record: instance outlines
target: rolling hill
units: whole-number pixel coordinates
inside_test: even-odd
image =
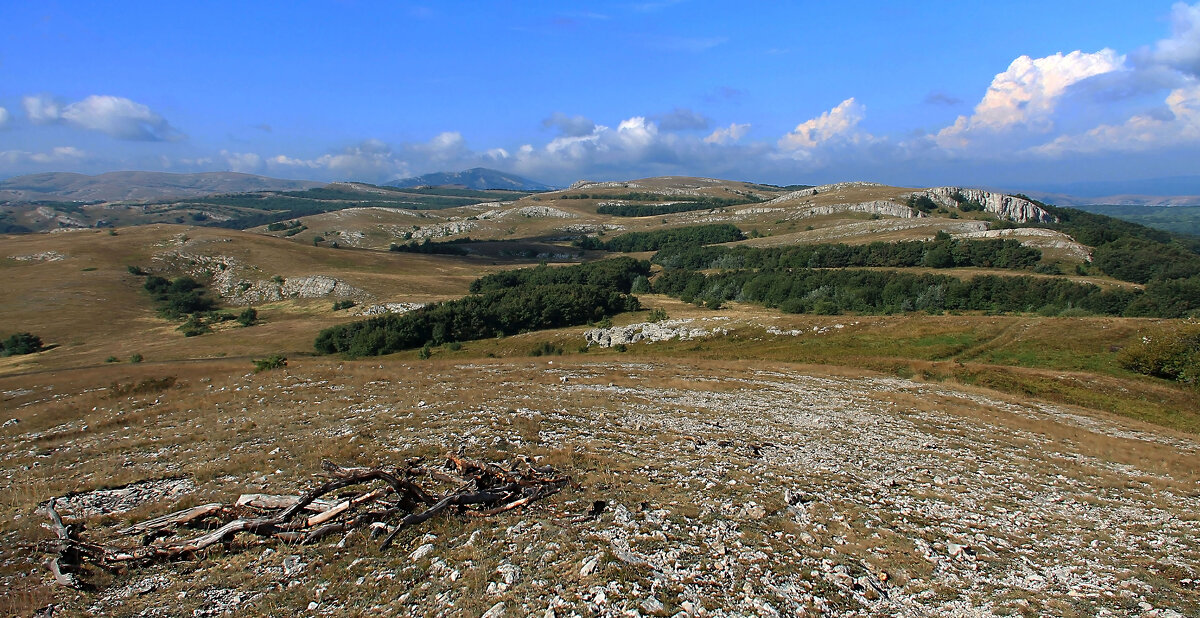
[[[0,243],[0,338],[24,331],[41,337],[43,350],[0,358],[0,523],[0,614],[25,616],[53,603],[62,615],[162,613],[270,615],[310,606],[332,615],[401,613],[667,615],[751,606],[764,615],[943,615],[985,603],[998,614],[1087,615],[1197,606],[1200,412],[1179,347],[1195,339],[1200,256],[1183,238],[1099,215],[964,187],[904,188],[862,182],[787,188],[708,178],[658,177],[535,192],[397,188],[344,182],[298,191],[202,196],[108,209],[93,204],[61,215],[130,217],[115,227],[6,235]],[[222,549],[112,573],[76,570],[96,590],[63,589],[41,566],[57,543],[43,526],[48,498],[85,538],[107,543],[139,521],[196,508],[209,514],[175,530],[137,536],[153,548],[214,531],[219,517],[255,515],[252,493],[286,501],[324,483],[318,471],[384,466],[420,486],[442,477],[447,452],[523,469],[552,467],[572,479],[562,492],[486,518],[452,514],[400,527],[406,507],[388,489],[334,494],[286,530],[322,530],[295,543],[231,532]],[[167,287],[214,300],[217,308],[182,316],[163,311]],[[373,535],[392,533],[396,544],[382,551]],[[613,275],[620,268],[641,274],[631,281]]]
[[[299,180],[286,180],[232,172],[214,172],[187,174],[135,171],[120,171],[91,176],[74,173],[56,172],[19,176],[0,181],[0,202],[31,202],[38,201],[93,202],[162,200],[166,198],[193,197],[224,193],[301,190],[321,186],[325,183]]]

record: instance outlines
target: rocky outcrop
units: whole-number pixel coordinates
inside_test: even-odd
[[[439,224],[419,227],[411,232],[411,239],[418,240],[428,238],[436,238],[466,233],[478,227],[478,224],[472,221],[466,220],[464,221],[451,221]]]
[[[163,265],[163,270],[170,272],[183,272],[196,278],[209,280],[209,287],[232,304],[255,304],[295,298],[323,298],[327,297],[366,300],[371,298],[370,294],[333,277],[322,275],[313,275],[285,278],[278,276],[261,280],[261,271],[257,268],[246,264],[234,257],[221,255],[212,256],[182,252],[167,252],[155,256],[152,260]]]
[[[18,261],[29,262],[54,262],[66,259],[65,255],[53,250],[26,255],[15,255],[9,256],[10,259]]]
[[[849,212],[855,212],[899,218],[917,218],[929,216],[926,214],[898,203],[886,200],[875,200],[866,202],[847,204],[838,204],[808,207],[788,217],[792,219],[803,218]]]
[[[1050,223],[1057,222],[1057,218],[1035,204],[1022,198],[982,190],[957,187],[935,187],[909,195],[926,195],[942,206],[950,208],[959,206],[959,198],[982,205],[985,211],[994,214],[998,217],[1019,223],[1037,222]]]
[[[371,305],[363,308],[357,315],[364,316],[372,316],[390,314],[400,314],[409,312],[425,306],[425,303],[405,303],[386,303]]]
[[[688,340],[707,337],[716,334],[727,334],[727,329],[718,326],[712,329],[692,328],[693,320],[667,320],[660,322],[650,322],[638,323],[618,327],[590,329],[584,333],[585,340],[588,346],[610,347],[622,344],[632,344],[640,341],[655,342],[675,339]]]
[[[513,216],[520,216],[530,218],[577,218],[578,215],[555,208],[546,206],[535,205],[506,210],[501,210],[497,209],[488,211],[478,215],[478,219],[502,219]]]
[[[798,199],[845,189],[880,187],[885,186],[878,183],[865,182],[861,181],[855,181],[853,182],[846,182],[823,185],[806,189],[790,192],[769,201],[764,204],[768,206],[773,204],[790,202]]]

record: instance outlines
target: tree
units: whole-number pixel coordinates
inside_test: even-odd
[[[39,352],[44,348],[41,338],[28,332],[14,334],[0,342],[0,356],[8,356],[29,354]]]

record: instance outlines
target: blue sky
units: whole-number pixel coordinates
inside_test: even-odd
[[[281,177],[380,182],[409,175],[487,166],[563,186],[577,179],[622,179],[668,174],[711,176],[781,184],[865,180],[911,185],[964,184],[1034,189],[1063,183],[1200,175],[1200,4],[1144,1],[982,2],[752,2],[662,1],[598,3],[534,2],[290,2],[0,2],[0,177],[44,171],[241,171]]]

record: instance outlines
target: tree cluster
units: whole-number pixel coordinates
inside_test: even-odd
[[[713,209],[758,202],[759,200],[749,199],[721,198],[705,196],[701,197],[683,196],[659,196],[658,199],[670,199],[671,203],[643,204],[617,204],[607,203],[597,207],[597,213],[625,217],[635,217],[658,216],[682,212]]]
[[[4,357],[29,354],[39,352],[45,348],[40,337],[28,332],[11,334],[7,339],[0,340],[0,357]]]
[[[669,246],[690,247],[744,240],[746,236],[739,228],[730,224],[710,224],[675,228],[643,232],[632,232],[617,236],[606,242],[594,237],[585,237],[574,244],[585,249],[600,249],[613,252],[632,252],[657,251]]]
[[[391,243],[388,251],[427,254],[458,255],[467,255],[468,251],[460,246],[456,242],[434,243],[428,237],[422,243],[412,240],[404,244]],[[462,242],[470,242],[469,237]]]
[[[150,294],[157,304],[159,313],[169,319],[179,319],[189,315],[212,311],[217,308],[217,302],[207,295],[203,284],[188,275],[171,280],[157,275],[148,275],[143,287]]]
[[[665,267],[696,270],[715,269],[773,269],[875,267],[978,267],[1012,269],[1030,269],[1042,258],[1041,251],[1021,245],[1018,241],[1007,239],[955,240],[943,232],[933,241],[876,242],[865,245],[825,244],[766,248],[669,245],[654,256],[652,261]]]
[[[835,314],[845,312],[885,314],[913,311],[975,310],[1005,312],[1038,312],[1056,314],[1069,310],[1100,314],[1119,315],[1131,309],[1141,300],[1135,290],[1106,290],[1094,285],[1077,283],[1061,278],[979,276],[966,280],[942,275],[856,269],[833,270],[789,269],[727,271],[708,275],[691,270],[668,270],[654,282],[654,291],[714,308],[729,300],[755,303],[793,313]]]
[[[426,306],[406,314],[382,316],[321,330],[314,344],[317,351],[324,354],[340,353],[350,357],[381,355],[424,346],[474,340],[535,330],[584,324],[639,307],[637,298],[629,295],[634,279],[649,274],[649,263],[627,257],[566,267],[539,267],[492,274],[473,282],[470,296]]]

